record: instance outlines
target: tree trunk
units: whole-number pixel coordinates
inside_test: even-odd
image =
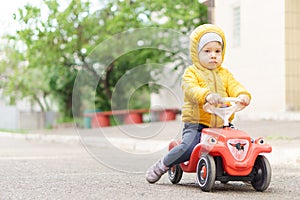
[[[111,99],[112,95],[112,93],[109,86],[110,86],[109,83],[109,79],[110,75],[113,70],[114,66],[114,62],[113,62],[106,68],[105,73],[105,77],[102,81],[104,86],[104,89],[106,96],[109,98],[107,99]]]
[[[45,109],[40,100],[35,94],[34,96],[33,96],[35,101],[36,101],[43,112],[45,111]]]

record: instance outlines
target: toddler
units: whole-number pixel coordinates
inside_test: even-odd
[[[211,24],[205,24],[197,27],[190,35],[190,54],[194,65],[189,66],[185,71],[182,78],[182,87],[184,95],[184,104],[182,108],[182,120],[184,124],[182,136],[182,143],[174,148],[166,154],[163,158],[156,162],[153,166],[149,168],[146,174],[146,180],[150,183],[156,183],[164,173],[171,167],[175,165],[189,160],[191,154],[194,148],[200,141],[201,132],[203,128],[212,127],[223,127],[223,121],[216,115],[208,113],[203,110],[203,105],[207,102],[214,105],[221,103],[221,97],[238,97],[244,106],[248,106],[251,99],[251,95],[233,76],[228,70],[221,65],[224,59],[226,44],[225,36],[223,32],[218,26]],[[234,115],[232,115],[228,121],[232,121]]]

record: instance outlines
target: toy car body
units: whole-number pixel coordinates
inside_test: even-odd
[[[226,184],[229,181],[250,181],[253,187],[258,191],[263,191],[267,189],[271,180],[271,167],[266,157],[261,153],[269,153],[272,151],[272,147],[265,143],[264,139],[260,137],[254,140],[246,133],[240,130],[234,129],[224,125],[224,128],[206,128],[202,130],[201,139],[199,144],[195,146],[191,155],[189,161],[174,166],[168,170],[169,178],[172,183],[177,184],[181,179],[183,172],[191,173],[196,172],[197,176],[197,181],[200,187],[204,191],[211,191],[216,180]],[[227,109],[226,113],[221,114],[217,112],[219,116],[221,115],[225,123],[226,125],[226,119],[224,120],[224,114],[228,118],[237,110],[237,106]],[[169,145],[169,151],[181,142],[173,140]],[[232,101],[237,99],[228,99]]]

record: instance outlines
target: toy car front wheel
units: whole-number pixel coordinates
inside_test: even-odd
[[[181,180],[183,172],[180,166],[181,165],[176,165],[170,168],[169,169],[168,171],[169,179],[173,184],[176,184]]]
[[[265,156],[261,155],[259,155],[256,159],[253,169],[254,171],[254,176],[251,182],[251,184],[255,190],[259,191],[263,191],[267,189],[269,186],[271,179],[271,167],[268,160]]]
[[[202,155],[199,160],[197,166],[196,170],[197,176],[197,180],[200,187],[203,191],[208,192],[213,188],[216,177],[216,167],[214,159],[211,155]]]

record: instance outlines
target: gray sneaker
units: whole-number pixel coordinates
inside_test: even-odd
[[[168,169],[168,167],[167,167],[163,164],[162,159],[158,161],[154,164],[154,165],[150,167],[146,173],[146,180],[150,183],[154,183],[158,181],[164,173],[166,173]]]

